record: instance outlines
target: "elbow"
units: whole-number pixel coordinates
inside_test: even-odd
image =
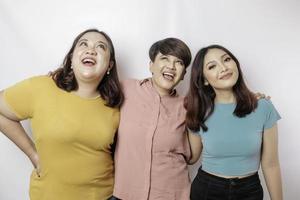
[[[187,161],[188,165],[192,165],[196,163],[199,159],[200,156],[192,156],[191,159],[190,159]]]
[[[197,161],[193,159],[190,159],[187,163],[188,165],[192,165],[196,163]]]

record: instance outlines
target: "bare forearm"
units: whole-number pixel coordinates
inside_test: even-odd
[[[35,147],[32,141],[26,133],[24,129],[19,122],[11,120],[0,114],[0,131],[5,135],[13,142],[32,160],[36,153]]]
[[[191,156],[190,160],[187,161],[188,166],[189,165],[192,165],[196,163],[198,161],[199,157]]]
[[[282,187],[281,174],[280,169],[280,165],[278,164],[279,165],[269,166],[263,166],[262,164],[262,168],[265,180],[270,196],[271,200],[282,200],[283,198]]]

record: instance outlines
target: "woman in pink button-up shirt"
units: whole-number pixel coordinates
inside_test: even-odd
[[[152,77],[144,80],[127,80],[123,82],[123,89],[125,96],[125,100],[121,108],[120,124],[118,132],[118,136],[115,155],[115,179],[114,196],[120,199],[127,200],[188,200],[190,191],[190,181],[188,173],[187,162],[191,159],[191,155],[188,137],[186,133],[185,118],[186,112],[183,105],[183,98],[177,94],[174,88],[183,78],[186,71],[186,67],[190,64],[191,58],[191,54],[189,49],[185,43],[178,39],[174,38],[168,38],[154,43],[150,49],[149,54],[151,60],[150,65],[150,70],[152,73]]]

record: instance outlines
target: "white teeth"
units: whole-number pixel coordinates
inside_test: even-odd
[[[163,75],[167,75],[172,77],[173,78],[174,78],[174,74],[166,72],[164,72]]]
[[[170,81],[174,81],[173,80],[175,76],[175,74],[167,72],[164,72],[163,75],[164,78]]]
[[[84,63],[90,63],[95,64],[96,63],[95,60],[94,60],[90,58],[85,58],[81,61]]]

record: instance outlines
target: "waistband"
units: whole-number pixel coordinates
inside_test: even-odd
[[[239,184],[246,183],[250,181],[255,181],[255,180],[259,181],[259,176],[257,171],[255,174],[246,177],[240,178],[226,178],[217,176],[206,172],[201,169],[201,166],[198,171],[198,175],[202,176],[214,181],[219,182],[233,184]]]

